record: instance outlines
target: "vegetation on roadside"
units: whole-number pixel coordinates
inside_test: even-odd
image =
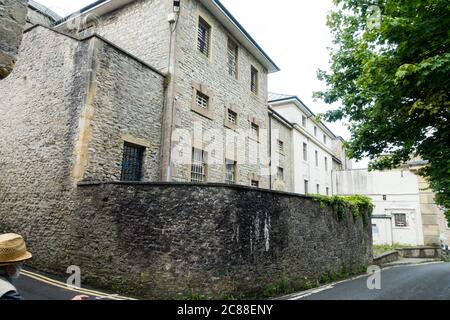
[[[393,251],[405,248],[411,247],[411,245],[407,245],[398,243],[396,243],[392,245],[374,245],[373,248],[373,252],[374,256],[377,256],[387,252]]]
[[[350,271],[344,267],[338,272],[334,271],[330,271],[325,273],[317,280],[313,281],[308,279],[296,281],[290,281],[286,276],[282,277],[279,281],[266,285],[263,293],[263,297],[267,299],[292,294],[303,291],[309,290],[315,288],[338,281],[349,279],[349,278],[363,274],[367,272],[367,266],[361,266],[356,270]]]
[[[292,280],[287,276],[283,276],[277,281],[267,284],[262,290],[258,292],[236,295],[229,293],[224,293],[226,292],[219,293],[217,299],[224,301],[241,300],[255,300],[275,298],[300,292],[312,289],[335,282],[344,280],[367,273],[367,266],[361,266],[357,269],[351,270],[344,266],[338,271],[330,271],[326,272],[316,279],[315,280],[311,279]],[[184,300],[189,300],[193,301],[202,300],[208,300],[205,295],[195,291],[192,291],[184,296]]]

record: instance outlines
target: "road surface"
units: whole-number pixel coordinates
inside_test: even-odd
[[[20,277],[15,284],[16,287],[25,300],[71,300],[74,296],[81,295],[86,295],[90,297],[90,300],[96,300],[100,299],[105,300],[134,300],[130,298],[90,289],[91,288],[85,288],[79,289],[68,287],[65,282],[65,279],[56,277],[41,273],[28,269],[24,269],[22,272]]]
[[[354,280],[344,282],[299,294],[290,296],[288,300],[450,300],[450,263],[436,263],[429,264],[395,267],[381,271],[381,290],[369,290],[367,286],[368,276],[361,277]]]
[[[290,300],[450,300],[450,263],[435,263],[418,265],[394,267],[381,271],[381,290],[368,290],[367,285],[368,276],[360,277],[356,279],[342,282],[332,285],[285,297]],[[98,298],[112,300],[132,300],[132,299],[90,289],[75,289],[67,287],[63,278],[58,279],[29,270],[23,270],[21,278],[17,281],[16,286],[25,299],[30,300],[69,300],[76,295],[89,295],[93,301]]]

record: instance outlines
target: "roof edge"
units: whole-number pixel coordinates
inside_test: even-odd
[[[268,73],[273,73],[277,72],[281,70],[270,57],[261,47],[254,39],[238,21],[224,5],[218,0],[212,0],[212,2],[218,6],[224,13],[236,26],[244,35],[260,52],[268,61],[270,65],[271,63],[272,69],[268,71],[270,72]]]
[[[230,12],[219,0],[200,0],[198,1],[204,5],[206,4],[202,1],[207,1],[214,6],[241,32],[243,36],[248,42],[249,46],[253,46],[260,55],[260,57],[254,57],[263,65],[267,68],[269,73],[273,73],[277,72],[281,70],[269,56],[258,44],[245,29]],[[64,23],[77,16],[82,15],[90,11],[107,4],[111,2],[111,0],[98,0],[85,7],[55,22],[54,26],[58,27],[64,24]],[[123,5],[125,6],[136,0],[129,0],[129,2]],[[217,15],[213,13],[219,21],[220,19]]]
[[[289,97],[268,101],[269,105],[277,103],[287,102],[291,101],[295,101],[296,105],[301,104],[310,114],[310,118],[315,117],[316,115],[312,110],[308,108],[308,106],[299,99],[298,96],[291,96],[293,97]],[[335,139],[339,139],[339,137],[334,134],[321,120],[318,124],[323,126],[326,132],[327,130],[331,136]]]

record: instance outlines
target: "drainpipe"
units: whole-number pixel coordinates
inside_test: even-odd
[[[270,169],[269,180],[270,185],[269,189],[272,190],[272,117],[273,115],[269,109],[269,153],[270,157],[269,162],[269,171]]]
[[[334,179],[333,179],[335,171],[333,169],[331,172],[331,196],[335,195],[334,194]]]
[[[172,139],[174,124],[175,102],[176,60],[176,47],[177,33],[176,31],[178,23],[180,8],[180,1],[174,1],[170,0],[171,6],[173,7],[173,11],[168,15],[168,19],[170,31],[169,54],[167,71],[168,81],[166,84],[166,92],[163,115],[162,145],[161,150],[162,155],[161,160],[161,180],[164,182],[171,182],[173,173],[172,170]]]

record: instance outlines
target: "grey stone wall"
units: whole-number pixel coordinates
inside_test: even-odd
[[[73,153],[82,101],[86,79],[83,70],[87,60],[86,47],[75,40],[61,35],[41,27],[37,27],[25,33],[15,71],[0,83],[0,93],[0,232],[19,232],[29,239],[34,239],[42,244],[33,248],[35,256],[46,256],[46,266],[51,267],[59,262],[61,255],[65,254],[60,238],[65,232],[69,218],[67,214],[72,206],[68,198],[72,188],[71,175],[73,163]]]
[[[167,15],[169,12],[170,5],[173,5],[173,1],[163,0],[138,0],[115,11],[99,18],[95,32],[104,37],[148,63],[161,71],[166,71],[168,64],[170,32],[167,20]]]
[[[176,28],[176,57],[174,74],[170,75],[175,82],[175,105],[174,118],[175,130],[173,146],[175,150],[172,159],[177,158],[172,180],[184,182],[190,180],[191,158],[192,146],[208,151],[208,182],[225,182],[225,158],[237,161],[238,184],[249,185],[251,180],[256,178],[260,179],[260,185],[269,189],[268,152],[267,71],[241,44],[239,48],[239,78],[235,79],[227,73],[227,42],[228,32],[198,1],[188,0],[182,2],[182,8]],[[166,70],[168,66],[170,39],[170,31],[167,16],[172,10],[173,2],[166,0],[139,0],[100,18],[95,31],[109,40],[154,66],[159,70]],[[193,97],[193,82],[209,88],[213,96],[213,119],[209,119],[191,111]],[[211,47],[211,59],[204,57],[197,49],[197,26],[199,14],[210,23],[212,28]],[[241,138],[249,133],[251,126],[250,118],[256,119],[260,126],[260,144],[250,139],[243,139],[233,143],[234,137]],[[225,127],[226,106],[232,106],[238,111],[238,124],[236,130],[230,130]],[[259,91],[256,96],[250,90],[251,65],[259,70]],[[221,142],[214,147],[215,151],[207,147],[211,142],[207,137],[212,134]],[[178,149],[183,149],[184,154],[178,157]],[[208,132],[203,137],[201,132]],[[180,136],[186,139],[180,141]],[[226,135],[231,138],[225,140]]]
[[[94,85],[90,88],[93,94],[91,110],[87,112],[86,117],[89,121],[83,129],[88,131],[89,140],[81,142],[87,144],[87,148],[80,152],[85,154],[87,162],[84,174],[77,177],[78,180],[119,181],[121,176],[124,141],[147,147],[144,156],[143,180],[148,181],[159,181],[159,171],[161,140],[162,113],[164,97],[164,76],[156,72],[144,64],[129,57],[116,48],[102,41],[97,39],[94,50],[95,59],[93,64],[95,72],[93,81]]]
[[[157,181],[160,140],[160,127],[164,76],[153,69],[99,38],[91,37],[83,41],[63,35],[38,25],[25,33],[16,70],[0,85],[0,202],[0,232],[21,232],[31,244],[36,258],[35,266],[42,266],[51,270],[66,263],[68,253],[64,245],[74,205],[72,197],[76,181],[93,179],[97,180],[120,179],[123,141],[146,144],[145,163],[146,180]]]
[[[228,74],[227,59],[227,44],[229,33],[205,8],[199,1],[190,0],[184,1],[178,22],[176,79],[177,115],[175,122],[179,130],[190,130],[192,138],[187,145],[197,147],[192,128],[192,123],[197,123],[204,133],[215,129],[219,138],[235,135],[239,140],[223,141],[218,152],[209,155],[209,159],[215,164],[208,166],[208,182],[225,182],[224,154],[230,153],[234,154],[238,162],[238,176],[237,183],[241,185],[250,185],[251,176],[259,176],[261,187],[269,188],[269,171],[261,175],[261,167],[268,169],[268,122],[267,99],[268,94],[267,83],[267,71],[243,46],[239,44],[238,73],[238,79]],[[206,118],[192,111],[190,107],[193,97],[192,81],[209,87],[213,95],[213,119]],[[197,50],[197,32],[199,15],[211,25],[211,40],[210,59]],[[238,114],[237,130],[233,132],[225,128],[226,107],[231,105],[235,107]],[[250,118],[256,118],[260,128],[260,143],[255,143],[251,138],[239,139],[248,135],[251,129]],[[251,65],[259,70],[259,91],[257,95],[251,92],[250,87]],[[175,180],[180,181],[189,181],[190,165],[178,165]],[[209,143],[207,138],[199,144],[206,150]]]
[[[208,297],[218,297],[222,295],[261,295],[267,284],[279,282],[283,277],[292,282],[315,281],[328,272],[355,271],[371,262],[371,224],[364,225],[361,217],[354,221],[351,214],[347,214],[345,221],[338,221],[329,209],[308,198],[296,195],[220,185],[148,184],[118,184],[84,185],[78,187],[74,201],[77,205],[69,222],[68,233],[62,237],[67,241],[68,263],[80,266],[85,281],[151,298],[184,298],[190,293],[202,294]],[[61,264],[60,271],[66,267]]]
[[[68,266],[76,265],[81,268],[83,285],[89,285],[150,299],[183,299],[193,294],[208,298],[233,297],[261,298],[268,285],[284,281],[296,285],[315,282],[329,274],[357,272],[371,263],[371,226],[359,218],[355,221],[351,213],[347,212],[344,220],[338,221],[331,209],[307,197],[244,187],[231,187],[224,185],[167,184],[147,183],[136,184],[118,183],[94,184],[83,183],[69,193],[60,193],[59,204],[66,203],[65,207],[52,205],[47,196],[37,193],[14,200],[11,194],[2,199],[1,209],[0,233],[13,231],[25,235],[29,249],[35,255],[29,263],[38,269],[63,276]]]
[[[34,25],[38,24],[50,27],[54,22],[51,18],[36,10],[32,8],[28,8],[27,18],[27,22],[25,28],[26,30],[34,26]]]
[[[17,60],[17,56],[23,33],[27,12],[27,0],[0,0],[0,76],[0,80],[8,76],[11,72]]]

